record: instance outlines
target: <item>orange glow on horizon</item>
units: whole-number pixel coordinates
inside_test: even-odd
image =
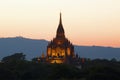
[[[59,13],[61,10],[62,14],[62,21],[65,32],[66,37],[74,44],[80,45],[91,46],[95,45],[98,46],[120,47],[120,20],[120,0],[71,0],[44,0],[1,0],[0,3],[0,37],[10,37],[21,36],[34,39],[39,39],[52,40],[56,35],[56,31],[58,26],[59,20]]]

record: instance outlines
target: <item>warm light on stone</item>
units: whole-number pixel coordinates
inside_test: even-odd
[[[63,29],[62,21],[61,12],[60,15],[60,20],[57,30],[56,34],[57,33],[55,38],[48,44],[47,49],[47,60],[46,58],[47,62],[52,63],[71,63],[71,62],[73,59],[75,55],[74,54],[74,47],[70,42],[65,36],[64,27]]]

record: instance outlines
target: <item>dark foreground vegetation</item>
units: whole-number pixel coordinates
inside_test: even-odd
[[[49,64],[37,62],[36,62],[34,58],[32,61],[29,61],[25,60],[25,55],[22,53],[17,53],[15,54],[10,56],[4,57],[0,63],[0,80],[120,80],[120,62],[115,60],[116,59],[108,60],[102,60],[98,59],[94,60],[86,60],[84,64],[80,65],[83,67],[81,69],[74,65],[66,64]]]

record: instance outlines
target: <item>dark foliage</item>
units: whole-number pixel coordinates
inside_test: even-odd
[[[16,54],[3,58],[3,62],[0,63],[0,80],[120,80],[120,76],[119,78],[120,72],[120,62],[118,62],[115,60],[107,61],[109,60],[102,60],[98,59],[90,61],[90,60],[85,62],[84,64],[81,64],[82,68],[80,69],[79,70],[78,66],[67,64],[50,64],[40,63],[33,60],[34,61],[26,61],[25,58],[24,54],[22,53],[20,58],[20,56],[16,58],[15,57],[17,56],[14,56],[19,54]]]
[[[18,61],[25,60],[25,55],[22,53],[15,53],[15,54],[5,57],[2,59],[2,62],[8,63],[9,62],[14,62]]]

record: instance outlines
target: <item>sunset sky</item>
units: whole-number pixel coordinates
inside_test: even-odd
[[[59,20],[59,13],[62,12],[62,19],[66,37],[74,44],[81,45],[85,45],[90,46],[94,45],[99,46],[103,46],[120,47],[120,0],[0,0],[0,36],[1,38],[6,37],[10,37],[21,36],[34,39],[41,39],[52,40],[54,36],[55,38],[56,32],[56,30],[58,26]]]

